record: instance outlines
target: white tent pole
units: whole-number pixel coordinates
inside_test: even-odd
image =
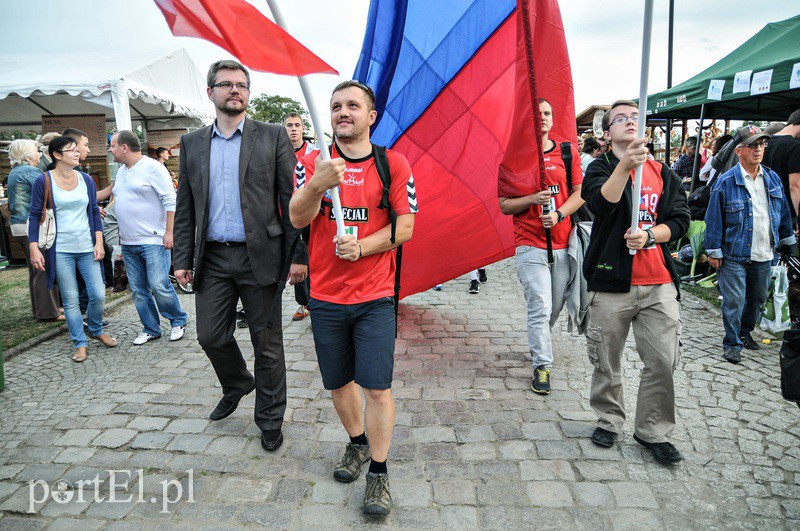
[[[324,161],[331,159],[328,147],[324,140],[323,127],[317,109],[314,98],[307,81],[306,76],[299,76],[298,80],[306,102],[314,129],[317,134],[317,146]],[[345,233],[345,229],[338,186],[329,191],[332,197],[333,211],[337,229],[337,236],[342,237]],[[275,0],[266,0],[267,3],[277,25],[288,32],[285,22]]]
[[[118,131],[125,130],[132,130],[132,126],[130,108],[130,102],[124,80],[119,80],[111,89],[111,96],[115,119],[115,124]]]
[[[642,49],[641,71],[639,101],[639,118],[637,132],[637,138],[643,138],[645,135],[647,116],[647,98],[652,27],[653,4],[653,0],[645,0],[644,23]],[[641,189],[643,165],[636,167],[635,172],[631,207],[632,211],[631,216],[631,234],[635,234],[639,229],[639,207],[641,199]],[[635,256],[636,250],[630,249],[630,254]]]

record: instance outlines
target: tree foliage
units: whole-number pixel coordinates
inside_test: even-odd
[[[247,112],[249,118],[275,124],[282,124],[284,116],[293,112],[300,114],[306,130],[310,130],[311,128],[307,118],[308,113],[301,103],[291,98],[275,95],[261,95],[250,100]]]

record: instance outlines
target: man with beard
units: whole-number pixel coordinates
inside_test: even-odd
[[[347,483],[358,479],[363,464],[371,460],[367,474],[363,510],[367,515],[382,516],[388,514],[392,506],[386,463],[394,425],[395,411],[391,388],[393,374],[396,320],[394,310],[395,248],[411,238],[417,206],[416,191],[409,162],[399,153],[386,149],[385,159],[391,178],[388,196],[389,210],[379,207],[384,196],[384,186],[377,166],[383,159],[381,152],[370,143],[369,127],[376,121],[375,96],[371,88],[356,81],[347,81],[335,87],[331,100],[331,124],[335,137],[330,160],[322,160],[315,151],[298,162],[295,173],[296,190],[290,204],[291,223],[296,227],[310,226],[309,246],[311,281],[310,307],[316,351],[324,387],[330,391],[335,408],[349,438],[342,460],[333,472],[334,480]],[[338,237],[328,190],[338,186],[347,233]],[[362,389],[366,400],[366,409],[362,407]],[[393,227],[390,210],[397,216]]]
[[[256,389],[255,421],[262,432],[262,446],[269,451],[275,451],[284,441],[281,430],[286,404],[286,376],[280,312],[269,316],[275,297],[280,297],[278,285],[292,243],[299,232],[290,225],[288,213],[293,184],[292,174],[296,159],[284,127],[246,119],[250,90],[250,75],[243,65],[235,61],[221,60],[211,65],[207,78],[207,95],[216,108],[216,120],[212,125],[184,135],[180,143],[179,183],[175,218],[173,259],[176,278],[182,284],[193,283],[195,292],[198,340],[212,364],[222,386],[223,397],[210,415],[211,421],[221,420],[233,413],[242,397]],[[234,336],[237,301],[241,297],[254,350],[254,376],[250,373]],[[306,257],[298,254],[293,259],[290,274],[292,282],[303,282],[307,272]],[[267,326],[272,316],[273,327]]]

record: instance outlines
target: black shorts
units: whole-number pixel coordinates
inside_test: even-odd
[[[385,297],[372,301],[350,305],[335,304],[310,298],[309,305],[317,357],[325,389],[330,390],[338,389],[353,381],[363,388],[380,390],[391,388],[393,373],[395,338],[395,318],[393,297]]]

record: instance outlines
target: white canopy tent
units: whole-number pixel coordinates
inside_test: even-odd
[[[141,123],[144,129],[154,130],[204,126],[213,121],[213,107],[207,97],[205,80],[184,49],[170,51],[154,50],[133,54],[116,51],[112,45],[101,50],[67,54],[13,55],[0,55],[0,128],[4,130],[40,130],[42,115],[105,114],[107,122],[115,122],[117,130],[132,129],[132,121]]]

